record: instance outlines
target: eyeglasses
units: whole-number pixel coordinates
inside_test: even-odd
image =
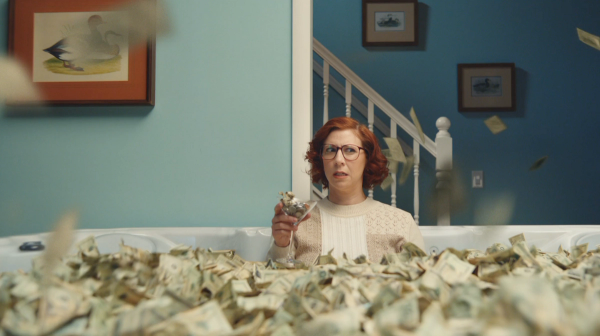
[[[324,145],[321,153],[321,157],[326,160],[330,160],[335,158],[339,149],[341,149],[343,155],[346,160],[351,161],[356,160],[359,156],[361,148],[364,152],[366,150],[361,147],[352,144],[348,144],[340,147],[333,145]]]

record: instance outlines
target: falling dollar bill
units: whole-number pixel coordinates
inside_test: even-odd
[[[535,161],[533,165],[531,166],[529,170],[532,171],[538,170],[539,169],[544,165],[548,158],[548,156],[545,156]]]
[[[411,107],[411,109],[409,113],[414,124],[418,132],[422,144],[426,143],[425,142],[425,138],[423,130],[419,121],[417,117],[413,107]]]
[[[124,19],[119,22],[110,22],[116,31],[121,31],[125,30],[129,31],[129,43],[132,45],[137,45],[145,42],[150,39],[168,34],[171,30],[171,23],[165,0],[152,1],[142,0],[136,0],[134,1],[129,1],[123,5],[119,5],[110,9],[110,10],[124,13]]]
[[[398,182],[402,186],[407,180],[413,170],[414,166],[414,156],[410,156],[408,157],[407,157],[406,161],[403,165],[403,169],[401,173],[400,178]]]
[[[392,159],[389,149],[383,149],[382,152],[388,161],[387,166],[390,174],[397,174],[399,162]]]
[[[497,116],[492,116],[484,121],[485,124],[488,128],[494,135],[498,134],[507,129],[507,127],[505,123]]]
[[[383,190],[387,190],[392,184],[394,181],[394,180],[391,174],[388,174],[388,175],[381,184],[380,186]]]
[[[390,155],[392,159],[398,162],[406,162],[406,158],[402,148],[397,138],[384,137],[384,140],[388,146]]]
[[[577,31],[579,39],[584,43],[596,49],[600,50],[600,37],[587,32],[578,28],[577,27]]]
[[[79,214],[75,211],[70,211],[63,215],[59,220],[56,225],[55,231],[51,233],[48,238],[46,250],[44,254],[45,268],[44,276],[47,281],[50,278],[54,271],[55,266],[63,256],[67,253],[73,242],[73,237],[74,235],[73,231],[77,225]]]
[[[519,234],[509,238],[509,240],[512,246],[513,246],[520,242],[526,242],[526,240],[524,234],[520,233],[522,234]]]
[[[39,90],[31,80],[24,66],[18,61],[16,59],[0,56],[0,72],[2,75],[0,78],[0,105],[6,102],[10,104],[15,103],[40,101],[41,97]]]

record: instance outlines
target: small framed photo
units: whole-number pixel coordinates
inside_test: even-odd
[[[138,31],[132,31],[126,23],[129,15],[124,9],[129,0],[97,0],[91,1],[69,0],[9,0],[9,54],[21,62],[29,73],[32,81],[40,91],[42,101],[21,101],[12,103],[13,105],[42,103],[52,105],[154,105],[155,73],[155,36],[141,36]],[[151,6],[156,6],[155,0],[145,0]]]
[[[362,32],[363,46],[418,46],[418,0],[363,0],[362,19]]]
[[[491,63],[487,64],[458,64],[458,111],[463,112],[511,111],[516,111],[516,72],[514,63]]]

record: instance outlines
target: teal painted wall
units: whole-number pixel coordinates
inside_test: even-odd
[[[29,117],[7,117],[4,109],[0,118],[0,236],[48,231],[63,211],[77,206],[81,213],[80,228],[148,227],[169,226],[269,226],[279,190],[288,190],[291,186],[291,0],[244,1],[177,0],[166,2],[173,23],[173,34],[158,40],[156,70],[156,105],[153,109],[142,107],[48,107],[45,116]],[[7,24],[0,25],[0,54],[6,54]],[[7,18],[8,0],[0,0],[0,17]]]
[[[414,106],[427,136],[436,138],[435,120],[442,115],[448,117],[452,123],[450,131],[454,140],[454,162],[467,186],[466,204],[463,210],[452,215],[452,224],[469,225],[474,223],[476,213],[482,211],[486,204],[504,195],[512,195],[516,201],[510,224],[600,224],[600,208],[597,204],[600,181],[598,152],[600,139],[600,110],[597,97],[600,93],[600,52],[580,42],[577,37],[576,26],[600,36],[600,0],[532,0],[524,1],[508,0],[452,1],[432,0],[420,2],[421,39],[419,47],[367,48],[362,47],[362,0],[314,0],[314,36],[364,80],[407,117],[410,107]],[[517,69],[517,111],[496,113],[507,123],[508,130],[494,137],[482,122],[494,113],[459,113],[457,106],[457,63],[515,62]],[[422,150],[421,197],[421,218],[423,224],[434,224],[435,218],[426,206],[433,195],[435,160]],[[315,129],[322,120],[322,79],[314,75],[314,93]],[[398,205],[412,213],[413,179],[400,189]],[[329,116],[344,115],[343,98],[332,92]],[[484,170],[485,184],[484,189],[470,189],[470,182],[472,170]],[[545,155],[549,156],[548,163],[537,172],[527,171],[533,162]],[[377,189],[376,198],[389,201],[389,194]]]

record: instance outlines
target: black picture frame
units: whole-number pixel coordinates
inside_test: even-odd
[[[516,70],[515,63],[473,63],[471,64],[458,64],[457,70],[458,84],[458,110],[461,112],[491,112],[512,111],[516,111]]]
[[[362,44],[366,47],[391,46],[417,46],[419,42],[418,19],[418,0],[362,0]]]

